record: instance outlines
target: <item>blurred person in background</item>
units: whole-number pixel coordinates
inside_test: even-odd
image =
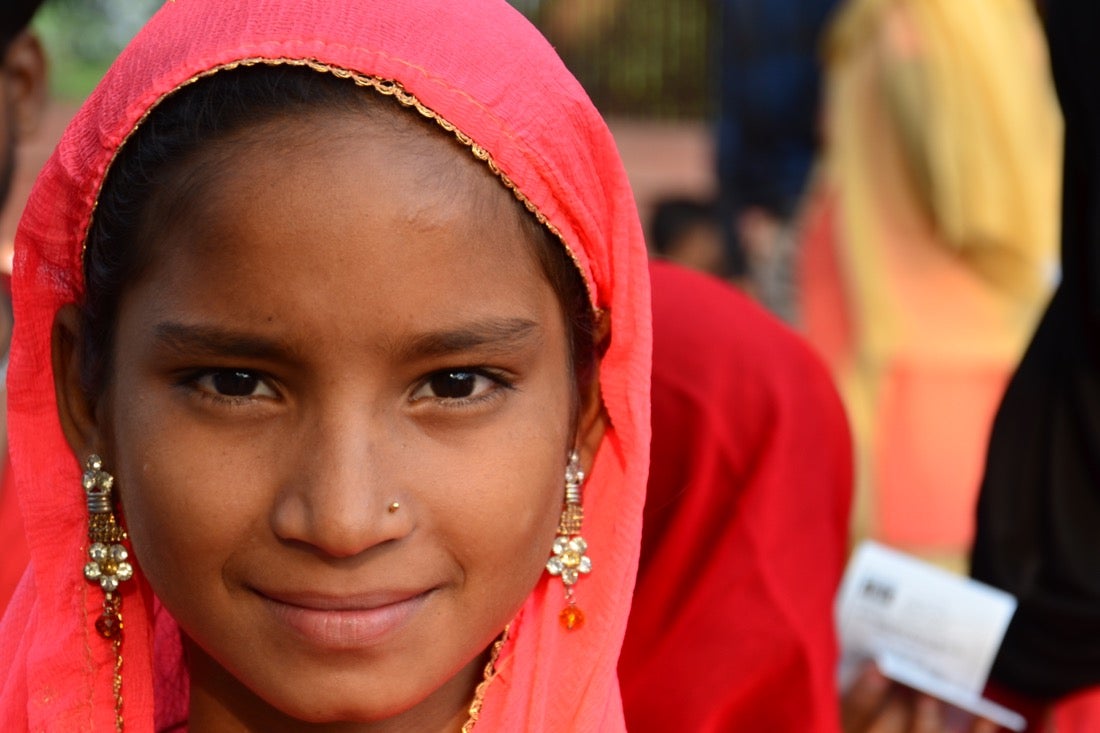
[[[686,198],[665,198],[657,201],[654,206],[647,234],[647,243],[654,256],[702,272],[721,277],[724,268],[723,233],[715,202]]]
[[[1062,279],[1006,392],[994,422],[979,503],[972,572],[975,577],[1013,593],[1020,601],[990,675],[993,683],[1021,700],[1034,702],[1032,730],[1061,733],[1093,733],[1100,730],[1100,337],[1100,88],[1095,79],[1100,58],[1100,5],[1093,0],[1049,0],[1045,5],[1053,69],[1066,124],[1061,253]]]
[[[821,70],[818,58],[819,37],[838,0],[717,0],[718,26],[717,50],[718,106],[716,145],[716,165],[720,207],[725,235],[727,275],[745,284],[767,307],[789,322],[795,320],[792,267],[795,240],[791,227],[817,152]]]
[[[0,216],[17,217],[19,213],[6,206],[14,177],[18,144],[33,132],[39,124],[46,100],[46,64],[41,44],[27,26],[42,0],[5,0],[0,9],[0,100],[3,106],[0,110]],[[12,325],[9,276],[6,271],[0,277],[0,400],[0,536],[5,540],[5,551],[0,556],[0,615],[6,606],[13,590],[23,572],[28,558],[20,513],[10,483],[5,419],[6,392],[4,385]]]
[[[0,208],[7,201],[14,175],[17,143],[37,129],[46,98],[46,68],[43,50],[35,34],[28,29],[28,23],[43,0],[7,0],[0,9],[0,93],[3,106],[0,115]]]
[[[993,733],[997,725],[963,716],[954,721],[944,703],[892,684],[871,666],[844,698],[838,712],[837,668],[838,652],[832,608],[846,557],[852,478],[851,443],[843,408],[826,368],[805,342],[737,289],[717,280],[664,261],[649,264],[653,301],[652,443],[637,584],[619,663],[619,678],[628,730],[643,733],[651,731],[823,733]]]
[[[857,444],[857,497],[853,529],[959,570],[964,566],[987,436],[996,405],[1054,282],[1062,129],[1041,28],[1030,0],[850,0],[835,17],[826,38],[826,142],[821,173],[806,213],[802,269],[802,316],[807,335],[827,359],[845,399]]]

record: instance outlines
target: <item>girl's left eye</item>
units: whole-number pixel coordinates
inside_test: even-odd
[[[247,398],[264,397],[273,398],[277,396],[275,392],[260,373],[241,369],[222,369],[205,372],[199,375],[194,379],[194,383],[200,390],[215,396],[229,398]]]
[[[503,385],[501,380],[493,378],[476,370],[468,369],[447,369],[430,374],[411,396],[414,401],[423,398],[434,398],[440,400],[454,400],[475,399],[484,396]]]

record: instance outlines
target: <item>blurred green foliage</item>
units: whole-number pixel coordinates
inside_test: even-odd
[[[711,112],[713,84],[709,65],[713,4],[710,0],[510,0],[547,35],[604,115],[689,119],[705,118]],[[164,0],[47,0],[33,22],[47,49],[51,64],[51,84],[55,95],[77,101],[88,94],[123,47]]]
[[[47,0],[35,18],[33,24],[44,44],[49,57],[51,85],[54,94],[64,99],[79,100],[86,96],[103,75],[110,64],[129,40],[160,5],[161,0]]]
[[[539,27],[586,89],[603,114],[657,118],[697,119],[707,117],[712,112],[714,84],[710,65],[714,4],[711,0],[511,0],[513,4]]]

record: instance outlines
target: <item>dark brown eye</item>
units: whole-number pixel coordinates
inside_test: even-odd
[[[477,387],[477,379],[488,381],[485,377],[472,372],[456,370],[436,373],[429,379],[428,386],[435,397],[447,399],[458,399],[470,397]]]
[[[459,407],[470,405],[482,399],[490,398],[514,387],[513,381],[505,376],[496,374],[493,369],[477,367],[457,367],[443,369],[427,374],[419,383],[410,397],[411,401],[426,399],[434,401],[442,406]]]
[[[253,393],[260,381],[258,377],[251,373],[242,371],[223,371],[212,374],[212,383],[216,391],[220,394],[228,396],[246,396]]]
[[[196,386],[203,391],[224,397],[238,398],[257,397],[275,397],[273,389],[269,387],[261,373],[238,369],[221,369],[207,372],[198,376],[195,382]]]

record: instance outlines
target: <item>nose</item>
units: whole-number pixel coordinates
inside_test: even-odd
[[[391,451],[385,440],[392,432],[367,415],[344,407],[326,412],[304,425],[298,445],[288,450],[283,482],[272,510],[271,519],[273,532],[283,541],[307,545],[317,553],[336,558],[352,557],[384,543],[401,538],[411,530],[411,508],[400,494],[388,468],[391,462],[387,456]],[[393,502],[399,502],[399,510],[392,510]]]

